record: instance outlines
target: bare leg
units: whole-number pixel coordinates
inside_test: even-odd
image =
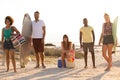
[[[40,55],[42,67],[45,68],[44,59],[44,53],[42,52],[41,51]]]
[[[5,52],[3,50],[2,62],[2,66],[6,65],[5,64]]]
[[[35,68],[39,68],[39,53],[37,53],[35,54],[36,58],[37,64]]]
[[[109,61],[108,68],[109,70],[112,66],[112,50],[113,44],[109,44],[108,47],[108,53]]]
[[[16,70],[16,66],[15,55],[14,50],[10,50],[10,53],[11,57],[14,70],[14,72],[18,72]]]
[[[6,58],[6,64],[7,68],[6,72],[10,71],[9,70],[10,58],[9,54],[9,50],[5,50]]]
[[[103,45],[102,48],[102,55],[107,62],[108,63],[109,63],[109,59],[107,55],[106,56],[107,49],[107,45]]]
[[[84,55],[85,67],[83,68],[87,68],[87,56],[88,52],[84,52]]]
[[[65,62],[64,64],[65,59],[65,56],[63,51],[61,55],[62,61],[62,65],[63,69],[64,67]]]
[[[91,52],[93,65],[93,68],[97,68],[95,66],[95,57],[94,52]]]

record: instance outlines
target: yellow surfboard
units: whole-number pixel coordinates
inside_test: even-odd
[[[112,29],[113,40],[114,38],[114,43],[113,50],[115,54],[116,52],[117,40],[117,26],[118,20],[118,16],[114,19]]]

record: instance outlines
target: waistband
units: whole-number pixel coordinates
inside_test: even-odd
[[[11,39],[5,39],[5,41],[11,41]]]

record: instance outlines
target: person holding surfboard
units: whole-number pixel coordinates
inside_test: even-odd
[[[84,18],[83,21],[84,26],[80,28],[80,47],[83,48],[84,54],[84,58],[85,64],[84,68],[87,68],[87,59],[88,49],[89,51],[90,53],[91,51],[93,65],[93,68],[96,68],[95,63],[95,58],[94,51],[94,47],[95,37],[93,28],[90,26],[88,24],[87,18]]]
[[[44,42],[46,31],[45,26],[46,28],[44,21],[39,19],[39,16],[40,14],[37,10],[35,13],[34,11],[34,16],[35,20],[33,21],[32,22],[32,39],[33,45],[35,52],[35,53],[37,64],[35,67],[35,68],[39,68],[40,64],[39,66],[39,59],[41,59],[41,63],[42,67],[43,68],[47,67],[44,65]]]
[[[2,39],[3,47],[6,57],[6,64],[7,68],[6,72],[10,71],[9,70],[10,62],[10,57],[12,59],[12,63],[14,68],[14,72],[16,72],[16,67],[15,54],[14,49],[15,49],[12,42],[10,36],[11,38],[12,34],[14,34],[15,31],[19,36],[20,34],[20,32],[15,28],[17,27],[12,26],[13,22],[14,22],[12,17],[10,16],[6,16],[5,21],[6,26],[2,29]]]
[[[108,64],[107,68],[104,70],[107,71],[111,69],[112,66],[112,48],[113,48],[113,44],[114,44],[113,35],[112,35],[112,27],[114,26],[112,24],[110,20],[110,18],[109,15],[107,13],[104,14],[105,23],[104,22],[102,27],[102,32],[100,37],[100,40],[99,40],[99,46],[101,42],[102,42],[103,45],[102,47],[102,55],[104,58],[107,61]],[[108,52],[108,55],[106,54]],[[103,42],[102,41],[103,41]]]

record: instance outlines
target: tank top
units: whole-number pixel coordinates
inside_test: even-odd
[[[112,35],[112,24],[111,22],[109,26],[107,26],[107,23],[104,23],[104,28],[103,26],[104,34],[105,35]]]
[[[71,41],[70,43],[69,41],[67,45],[65,42],[62,42],[63,46],[65,50],[70,50]]]
[[[5,27],[4,30],[4,38],[6,39],[10,39],[10,37],[12,34],[12,28],[6,29]]]

